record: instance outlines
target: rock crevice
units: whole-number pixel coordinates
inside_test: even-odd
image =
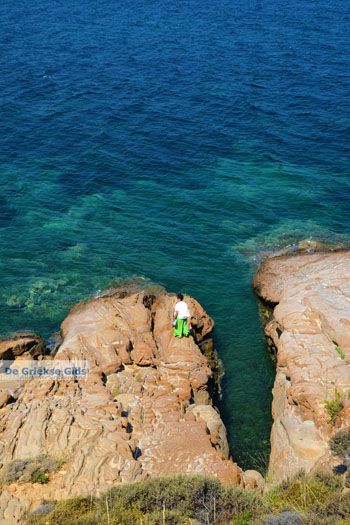
[[[256,291],[263,301],[272,306],[272,313],[264,328],[267,341],[276,351],[277,369],[274,387],[272,412],[274,421],[271,436],[271,454],[269,471],[272,478],[281,479],[291,476],[301,469],[311,471],[333,463],[334,459],[329,452],[329,438],[339,429],[350,425],[350,309],[350,252],[344,251],[337,253],[321,253],[276,257],[264,260],[253,282]],[[338,399],[338,405],[334,402],[334,413],[330,414],[329,404]]]

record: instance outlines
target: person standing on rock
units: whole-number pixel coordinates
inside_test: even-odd
[[[184,300],[184,297],[180,292],[177,296],[177,301],[175,305],[174,312],[174,319],[173,323],[174,329],[174,336],[177,337],[182,338],[183,336],[188,337],[190,333],[190,313],[189,308],[187,304]]]

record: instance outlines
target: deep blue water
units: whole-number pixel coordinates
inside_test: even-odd
[[[350,126],[349,89],[350,54],[349,37],[350,3],[343,0],[248,1],[228,0],[127,1],[3,0],[0,5],[0,210],[1,334],[20,329],[33,329],[47,336],[56,329],[71,305],[115,280],[141,276],[159,282],[172,291],[182,290],[194,295],[216,320],[217,343],[225,368],[223,408],[234,458],[246,466],[254,465],[265,454],[270,428],[270,393],[274,369],[265,348],[250,282],[258,253],[308,237],[348,242],[350,229],[349,130]]]

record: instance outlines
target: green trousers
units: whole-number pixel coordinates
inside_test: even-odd
[[[187,337],[189,336],[189,330],[187,324],[187,319],[184,319],[176,318],[176,323],[174,327],[174,336],[181,338],[184,336]]]

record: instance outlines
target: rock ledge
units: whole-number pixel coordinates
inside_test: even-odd
[[[326,466],[332,466],[335,460],[331,456],[328,445],[329,439],[338,429],[350,426],[350,251],[268,258],[263,262],[253,282],[256,292],[272,312],[265,328],[266,337],[276,351],[277,370],[273,393],[273,425],[271,437],[271,453],[269,473],[273,479],[284,479],[303,469],[308,472]],[[341,399],[339,408],[331,419],[325,403]]]
[[[61,499],[76,495],[99,494],[117,483],[141,480],[149,476],[167,476],[179,474],[200,474],[217,476],[221,481],[236,484],[243,483],[242,470],[229,459],[225,428],[216,409],[212,406],[208,390],[212,374],[201,348],[210,349],[213,321],[193,298],[185,297],[190,306],[195,336],[179,340],[173,337],[171,321],[175,297],[164,292],[122,292],[118,291],[89,301],[74,307],[61,326],[63,340],[54,359],[64,360],[85,359],[90,362],[90,372],[87,380],[32,380],[24,384],[11,403],[4,403],[0,411],[0,453],[2,470],[13,460],[24,460],[42,455],[63,459],[63,464],[57,472],[50,475],[49,484],[39,486],[28,483],[13,483],[4,487],[0,499],[0,524],[19,523],[23,512],[37,508],[43,500]]]

